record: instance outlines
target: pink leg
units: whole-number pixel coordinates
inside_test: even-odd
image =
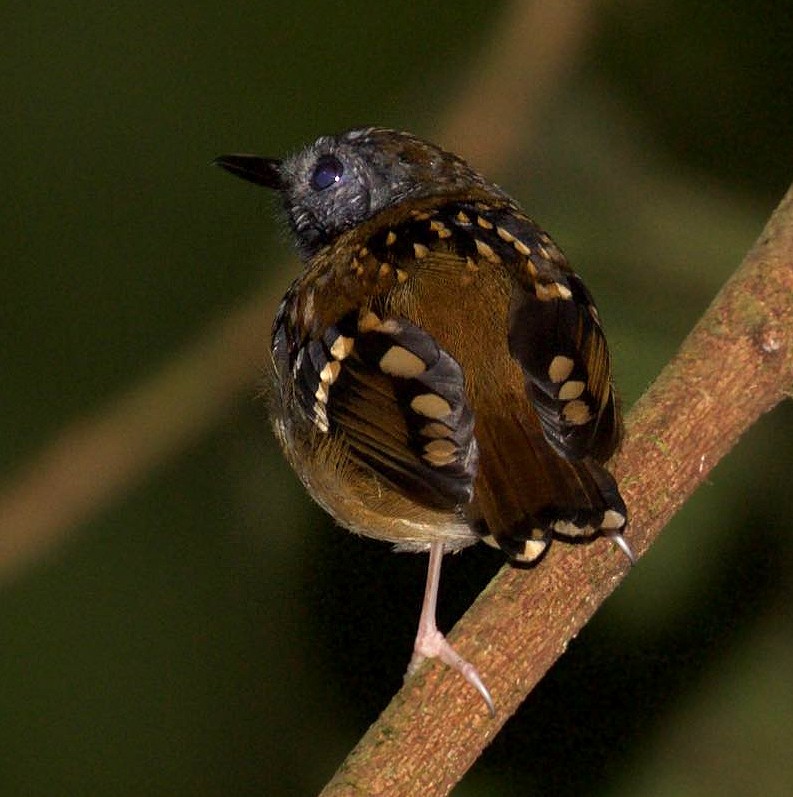
[[[426,658],[438,657],[446,664],[456,670],[481,694],[492,717],[496,715],[492,698],[474,666],[462,658],[451,646],[436,626],[436,609],[443,552],[443,542],[434,542],[430,546],[429,565],[424,597],[413,654],[406,673],[411,676]]]

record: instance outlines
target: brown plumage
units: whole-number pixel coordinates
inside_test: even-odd
[[[458,669],[480,690],[492,711],[491,697],[473,668],[453,651],[433,623],[441,554],[483,539],[502,548],[514,564],[532,564],[555,538],[579,538],[603,533],[620,540],[628,515],[613,478],[603,465],[617,447],[621,428],[611,381],[609,353],[594,302],[555,244],[503,191],[473,171],[462,160],[408,134],[374,127],[323,138],[286,162],[243,155],[223,156],[217,163],[237,175],[280,191],[306,267],[286,294],[273,325],[272,410],[274,429],[290,462],[314,498],[346,528],[394,543],[399,549],[431,550],[430,576],[411,671],[426,656],[437,655]]]

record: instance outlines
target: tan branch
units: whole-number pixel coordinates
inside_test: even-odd
[[[475,664],[492,691],[499,715],[491,721],[478,695],[464,685],[459,675],[435,663],[428,664],[399,692],[322,792],[323,797],[358,795],[446,795],[627,572],[624,557],[605,541],[585,546],[554,545],[549,556],[532,572],[503,568],[449,635],[462,655]],[[793,382],[793,191],[791,187],[738,271],[726,284],[674,358],[629,415],[626,441],[614,465],[632,517],[628,538],[638,555],[643,554],[670,518],[750,425],[790,393]]]
[[[594,5],[590,0],[568,3],[528,2],[517,0],[506,7],[484,49],[459,87],[459,93],[439,125],[438,143],[461,155],[482,173],[495,177],[509,164],[514,155],[534,141],[547,105],[560,91],[560,84],[575,64],[586,43],[590,41],[595,16]]]
[[[235,309],[228,317],[212,327],[191,348],[167,364],[163,370],[96,415],[70,425],[55,438],[38,457],[6,484],[0,496],[0,578],[6,578],[37,558],[128,489],[165,458],[197,438],[244,386],[251,386],[264,366],[268,344],[268,332],[277,299],[264,294],[255,296],[247,305]]]

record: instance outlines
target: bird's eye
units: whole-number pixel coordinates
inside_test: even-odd
[[[344,172],[344,167],[340,160],[334,156],[330,155],[326,155],[319,158],[311,177],[311,185],[315,190],[320,191],[325,189],[339,182]]]

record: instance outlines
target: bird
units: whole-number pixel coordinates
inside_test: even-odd
[[[578,541],[604,536],[613,539],[633,562],[633,554],[623,535],[629,514],[607,463],[620,444],[622,425],[607,343],[594,298],[555,243],[504,190],[484,177],[460,157],[414,135],[383,127],[361,127],[322,137],[285,159],[248,154],[221,155],[212,162],[238,177],[277,192],[304,268],[287,290],[273,321],[267,391],[273,430],[289,463],[316,502],[348,531],[392,543],[397,551],[429,552],[429,566],[417,634],[406,678],[426,659],[436,657],[459,672],[481,695],[491,715],[495,716],[494,700],[474,665],[457,653],[436,625],[436,608],[443,555],[481,541],[501,549],[516,567],[534,566],[554,539]]]

